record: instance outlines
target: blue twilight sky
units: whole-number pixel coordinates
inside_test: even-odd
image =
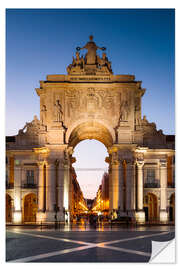
[[[105,46],[107,49],[107,56],[112,63],[112,67],[114,74],[134,74],[137,80],[142,80],[142,87],[147,89],[142,101],[142,115],[146,115],[148,120],[157,124],[157,128],[163,130],[165,134],[174,134],[175,130],[174,113],[174,86],[174,38],[175,33],[174,26],[174,9],[168,9],[53,9],[8,9],[6,13],[6,135],[15,135],[24,124],[32,120],[34,115],[39,116],[39,97],[36,95],[35,88],[39,86],[39,80],[45,80],[47,74],[66,74],[66,68],[71,62],[77,46],[83,46],[88,40],[89,35],[93,34],[95,43],[100,46]],[[107,155],[103,145],[93,140],[88,143],[85,141],[79,144],[75,149],[75,154],[78,155],[82,152],[81,157],[86,153],[93,148],[95,153],[101,153],[102,158],[98,154],[94,155],[95,165],[90,160],[90,154],[88,154],[89,159],[83,158],[81,162],[78,157],[78,167],[105,167],[104,158]],[[91,176],[89,181],[99,181],[103,172],[99,172],[99,176]],[[81,177],[82,181],[86,177]]]

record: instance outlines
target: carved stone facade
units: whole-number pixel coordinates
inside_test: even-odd
[[[158,216],[162,222],[168,222],[167,205],[167,188],[164,186],[167,180],[167,175],[160,165],[162,161],[174,156],[174,141],[169,142],[169,137],[163,134],[162,130],[157,130],[155,123],[149,123],[145,116],[141,116],[141,99],[145,92],[140,81],[136,81],[134,75],[113,75],[111,64],[103,51],[102,57],[96,53],[99,49],[105,51],[104,47],[100,48],[94,43],[92,35],[89,42],[83,47],[77,47],[76,56],[67,68],[68,75],[48,75],[45,81],[40,81],[40,87],[35,90],[40,99],[40,120],[35,116],[33,121],[25,125],[16,136],[7,138],[7,156],[13,158],[15,171],[14,184],[18,181],[22,182],[22,169],[28,164],[34,163],[39,169],[37,180],[38,211],[36,221],[52,221],[54,216],[54,205],[56,205],[58,218],[64,221],[66,213],[71,218],[71,188],[70,173],[73,149],[79,142],[85,139],[96,139],[102,142],[107,148],[109,153],[110,183],[109,213],[114,213],[119,211],[122,216],[127,215],[134,218],[140,223],[145,222],[145,215],[143,205],[144,175],[143,167],[147,164],[156,164],[156,169],[160,171],[159,178],[161,184],[166,191],[159,191],[161,203],[159,205],[162,214]],[[22,222],[22,208],[21,204],[22,190],[17,188],[11,195],[18,206],[14,205],[14,222]],[[88,50],[84,57],[79,52],[84,49]],[[16,171],[17,163],[21,169]],[[146,187],[145,194],[148,192]]]

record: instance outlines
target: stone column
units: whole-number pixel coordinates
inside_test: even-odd
[[[53,161],[49,161],[46,167],[47,172],[46,187],[46,221],[51,221],[51,222],[55,221],[55,211],[54,207],[56,202],[55,201],[55,180],[56,182],[55,175],[55,162]]]
[[[60,160],[59,165],[57,169],[57,197],[58,205],[57,205],[59,208],[58,218],[60,221],[64,221],[64,165],[62,160]]]
[[[65,221],[68,222],[69,222],[70,218],[69,207],[69,190],[70,178],[70,174],[69,170],[70,170],[69,164],[70,163],[66,162],[64,164],[64,202],[63,202],[65,213]]]
[[[72,164],[76,162],[76,159],[74,157],[70,156],[70,163],[69,178],[69,182],[70,180],[69,185],[69,210],[71,214],[70,219],[71,221],[73,217],[74,206],[73,193],[73,172],[74,168],[73,168]]]
[[[109,196],[109,213],[110,217],[112,215],[113,205],[113,194],[112,179],[112,170],[111,166],[110,157],[106,157],[105,159],[105,163],[106,161],[109,165],[108,169],[109,179],[109,186],[108,184],[109,188],[108,186]]]
[[[143,208],[143,169],[144,161],[142,160],[138,160],[137,163],[137,175],[138,173],[137,182],[137,207],[136,218],[138,223],[144,223],[145,221],[145,214]]]
[[[113,159],[111,163],[112,171],[112,190],[113,200],[112,209],[114,210],[118,210],[119,194],[119,161],[114,159]]]
[[[43,210],[44,206],[44,189],[43,168],[44,164],[43,162],[39,162],[38,165],[38,170],[39,168],[38,175],[38,212],[43,212],[44,208]]]
[[[135,166],[133,161],[131,160],[126,160],[126,208],[128,216],[133,217],[135,213],[135,205],[134,201],[135,201],[134,195],[135,181],[135,173],[134,175],[135,170],[134,166]]]
[[[118,204],[120,212],[119,214],[121,215],[119,216],[124,215],[124,194],[125,190],[124,181],[124,174],[123,161],[121,160],[119,164],[119,204]]]
[[[14,168],[14,206],[13,219],[13,223],[16,224],[21,224],[22,222],[22,213],[21,196],[21,180],[22,176],[21,174],[22,170],[20,162],[19,164],[16,164]]]
[[[161,160],[160,161],[160,221],[164,223],[166,223],[168,221],[167,204],[167,163],[165,159]]]

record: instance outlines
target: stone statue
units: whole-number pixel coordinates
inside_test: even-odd
[[[107,57],[105,52],[104,54],[103,52],[102,57],[101,59],[97,54],[97,62],[100,68],[103,67],[105,67],[106,66],[110,72],[112,71],[111,66],[111,62],[109,62]]]
[[[121,102],[120,107],[120,121],[127,121],[128,115],[128,111],[129,113],[128,108],[128,102],[129,101],[125,100]]]
[[[41,121],[42,125],[44,125],[46,121],[46,111],[47,113],[46,106],[44,105],[42,106],[41,115]]]
[[[76,52],[76,56],[75,63],[76,65],[80,65],[81,64],[81,60],[80,57],[79,52]]]
[[[62,115],[63,117],[62,107],[59,101],[60,100],[56,100],[56,102],[54,106],[55,120],[57,122],[62,122]]]
[[[96,53],[97,49],[104,50],[107,48],[103,47],[101,48],[96,45],[93,41],[93,37],[92,34],[89,38],[90,40],[85,46],[81,48],[79,47],[76,48],[78,51],[82,49],[87,49],[88,52],[87,53],[85,59],[86,57],[86,64],[96,64]]]

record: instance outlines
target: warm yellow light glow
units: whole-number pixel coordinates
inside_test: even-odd
[[[79,203],[84,209],[88,210],[88,209],[85,205],[80,202]]]
[[[139,147],[134,151],[139,153],[143,153],[147,152],[148,148],[149,147]]]
[[[17,196],[16,198],[15,196],[14,204],[15,210],[21,210],[21,202],[19,196]]]
[[[66,193],[64,189],[64,206],[67,211],[68,209],[68,198],[69,198],[67,190]]]
[[[21,212],[14,212],[13,218],[13,222],[16,224],[17,224],[21,223],[21,219],[22,217]]]
[[[47,154],[51,151],[46,147],[41,147],[43,148],[33,148],[34,152],[37,154]]]

